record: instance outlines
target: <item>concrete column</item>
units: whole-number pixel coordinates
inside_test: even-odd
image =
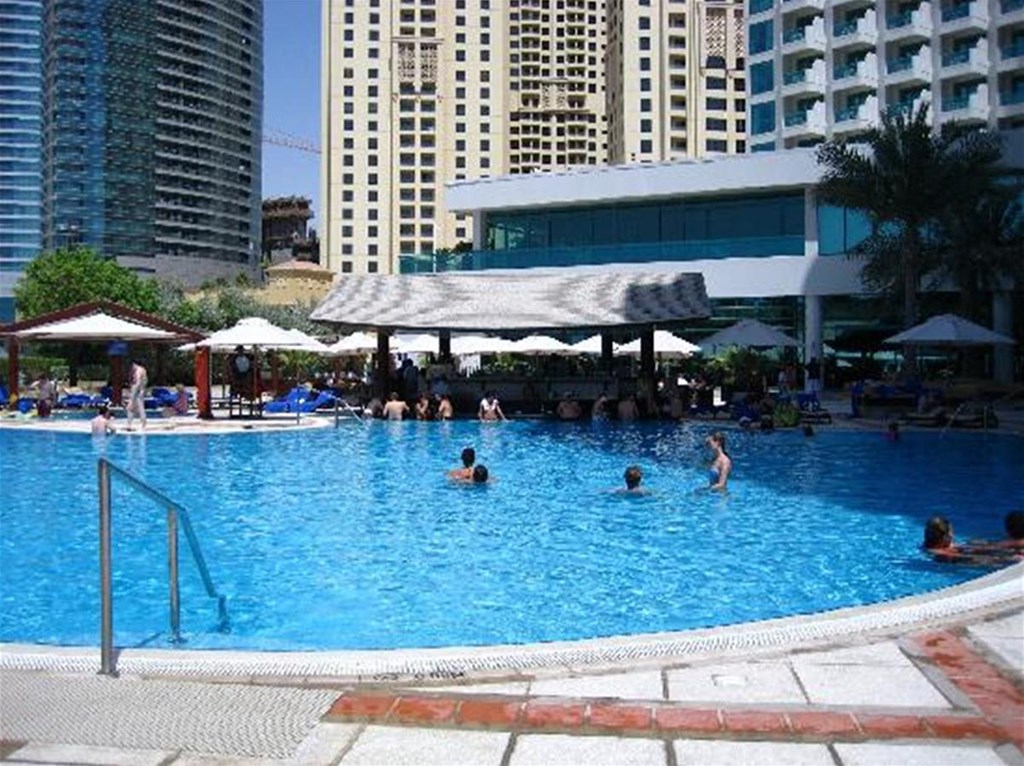
[[[441,330],[439,334],[439,359],[441,363],[449,363],[451,360],[451,330]]]
[[[1008,291],[995,291],[992,296],[993,331],[1013,338],[1013,294]],[[1014,346],[1006,345],[995,345],[993,356],[993,379],[999,383],[1013,383]]]
[[[17,337],[9,336],[6,343],[8,358],[8,394],[17,400],[19,396],[19,357],[20,347]],[[6,406],[9,402],[3,402],[2,405]]]
[[[390,332],[382,329],[378,328],[377,333],[378,346],[375,360],[376,364],[374,392],[380,398],[382,402],[386,402],[389,394],[390,356]]]
[[[609,372],[613,369],[614,363],[614,349],[613,338],[611,332],[601,332],[601,366],[604,371]]]
[[[821,296],[813,295],[806,295],[804,299],[805,314],[804,319],[804,362],[808,362],[813,358],[817,358],[821,362],[823,355],[823,328],[822,301]]]
[[[644,327],[641,333],[640,376],[638,391],[645,416],[653,417],[657,414],[655,390],[655,368],[654,327],[649,325]]]

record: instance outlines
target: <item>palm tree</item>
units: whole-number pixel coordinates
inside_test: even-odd
[[[942,252],[942,222],[961,196],[976,199],[994,185],[996,165],[1001,155],[998,135],[953,125],[936,134],[928,121],[928,106],[926,102],[910,114],[894,109],[883,115],[880,125],[866,133],[861,146],[834,139],[818,147],[818,160],[825,170],[816,190],[819,200],[862,212],[869,220],[872,233],[849,253],[865,260],[861,276],[868,287],[902,300],[903,328],[912,326],[918,319],[918,294],[923,276],[940,265]],[[904,348],[904,357],[909,371],[916,365],[912,348]]]

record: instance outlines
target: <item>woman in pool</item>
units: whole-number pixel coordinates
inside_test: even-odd
[[[727,482],[732,466],[732,461],[726,450],[726,440],[723,432],[715,431],[707,437],[706,444],[714,451],[714,458],[709,470],[710,488],[714,490],[727,490]]]
[[[952,524],[946,517],[936,516],[928,520],[925,527],[923,549],[938,561],[982,565],[995,565],[1008,563],[1012,558],[1012,551],[1006,549],[998,550],[991,546],[967,546],[957,545],[954,541]]]

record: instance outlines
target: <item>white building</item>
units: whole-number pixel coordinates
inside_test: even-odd
[[[803,337],[806,357],[822,356],[826,322],[834,329],[849,320],[859,301],[867,307],[866,322],[877,323],[876,309],[860,278],[860,263],[845,255],[868,231],[864,220],[850,211],[818,203],[813,190],[822,173],[811,148],[663,164],[622,165],[527,177],[514,176],[449,183],[446,197],[452,210],[473,214],[475,249],[454,266],[463,269],[546,269],[571,267],[585,271],[660,270],[702,273],[714,311],[746,306],[755,318],[768,300],[787,302],[800,313],[784,328]],[[994,330],[1013,335],[1012,292],[993,294]],[[1012,375],[1012,354],[997,360],[996,374],[1004,378]],[[1014,167],[1024,168],[1023,145],[1011,147],[1009,159]],[[429,270],[433,265],[409,260],[402,271]]]
[[[1024,125],[1024,0],[957,0],[953,2],[890,0],[750,0],[748,7],[748,146],[751,152],[810,145],[834,137],[854,137],[877,123],[886,108],[909,108],[922,101],[930,102],[934,124],[957,121],[1007,129]]]

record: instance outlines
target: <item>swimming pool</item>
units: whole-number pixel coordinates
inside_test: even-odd
[[[176,436],[118,436],[104,440],[77,434],[0,430],[3,500],[0,510],[0,641],[98,645],[97,457],[104,455],[188,507],[217,587],[228,596],[231,632],[216,632],[217,606],[206,597],[186,548],[182,549],[182,625],[187,647],[285,650],[446,646],[535,642],[713,626],[880,601],[969,580],[983,570],[932,563],[918,551],[924,520],[935,513],[951,517],[959,538],[1000,535],[1002,515],[1024,496],[1024,440],[1004,435],[907,433],[895,444],[878,434],[822,430],[811,439],[797,433],[729,433],[735,471],[728,496],[707,492],[703,442],[711,424],[610,426],[526,422],[376,423],[306,431]],[[115,642],[123,646],[167,646],[165,513],[114,482]],[[485,487],[454,485],[442,475],[471,444],[497,480]],[[625,498],[612,493],[629,463],[642,465],[651,495]]]

